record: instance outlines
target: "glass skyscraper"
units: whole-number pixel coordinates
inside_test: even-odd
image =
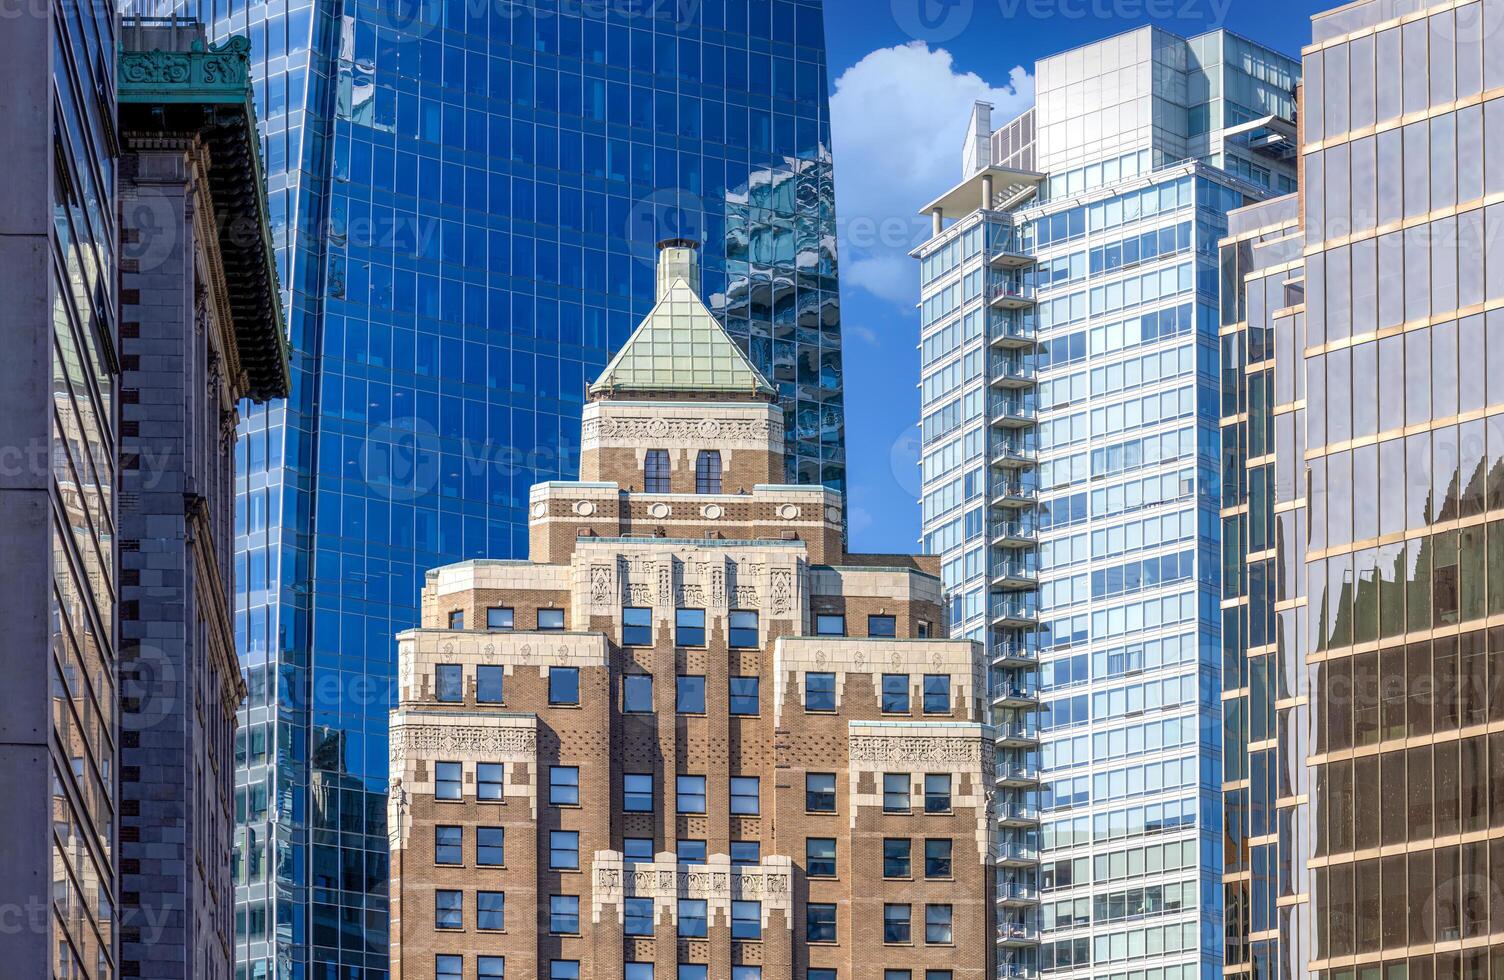
[[[987,105],[974,108],[960,184],[928,205],[935,236],[920,248],[924,550],[942,556],[953,631],[983,641],[989,658],[997,745],[999,942],[1003,975],[1091,976],[1100,980],[1186,980],[1222,972],[1221,752],[1217,247],[1230,209],[1294,188],[1294,87],[1299,64],[1241,37],[1218,31],[1188,40],[1147,27],[1038,62],[1036,107],[994,130]]]
[[[700,0],[678,3],[567,3],[476,0],[313,3],[308,0],[137,0],[145,13],[176,9],[250,38],[275,232],[293,352],[293,393],[285,404],[251,409],[238,446],[237,637],[251,695],[241,714],[236,942],[242,980],[270,977],[379,980],[387,975],[388,876],[385,801],[396,631],[415,625],[422,570],[459,560],[524,556],[529,486],[576,473],[583,390],[651,305],[656,240],[702,239],[704,296],[754,362],[779,388],[791,447],[786,480],[845,488],[840,333],[822,10],[817,0]]]

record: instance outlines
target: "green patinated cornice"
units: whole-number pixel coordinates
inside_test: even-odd
[[[236,35],[219,45],[204,46],[201,42],[194,42],[193,50],[182,52],[157,50],[145,51],[121,51],[118,70],[119,98],[120,103],[250,103],[249,38]]]

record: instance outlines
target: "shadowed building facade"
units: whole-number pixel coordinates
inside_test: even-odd
[[[657,305],[591,388],[583,419],[580,481],[540,483],[530,492],[530,560],[464,562],[427,573],[420,628],[398,635],[400,700],[391,720],[392,973],[406,980],[510,976],[639,980],[892,978],[978,980],[992,976],[990,839],[991,733],[981,722],[986,681],[973,642],[943,639],[941,590],[931,562],[905,556],[845,554],[841,494],[824,487],[783,485],[783,433],[774,391],[697,298],[696,251],[673,242],[660,251]]]

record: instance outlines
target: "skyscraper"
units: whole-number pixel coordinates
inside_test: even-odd
[[[1222,940],[1218,561],[1217,250],[1230,209],[1294,187],[1293,100],[1297,63],[1245,39],[1220,30],[1187,40],[1147,27],[1038,62],[1036,106],[994,131],[987,105],[974,108],[961,183],[926,206],[936,234],[920,248],[924,550],[942,556],[954,632],[984,641],[992,665],[993,721],[998,736],[1000,957],[1004,974],[1052,972],[1184,980],[1221,966]]]
[[[812,0],[706,0],[684,4],[386,1],[335,8],[302,0],[138,0],[147,13],[179,8],[211,23],[214,35],[249,35],[292,352],[292,397],[251,414],[241,433],[237,638],[251,693],[244,711],[238,894],[240,956],[248,978],[386,975],[386,724],[393,697],[396,631],[416,625],[423,570],[460,559],[524,554],[528,487],[575,474],[584,389],[653,300],[653,244],[670,236],[704,240],[706,298],[778,390],[791,448],[786,480],[844,487],[839,317],[821,6]]]

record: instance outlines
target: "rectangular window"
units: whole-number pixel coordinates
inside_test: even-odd
[[[655,917],[654,898],[632,898],[625,898],[625,915],[624,934],[628,936],[653,936],[655,927]]]
[[[561,631],[565,629],[564,609],[540,608],[537,612],[537,630],[542,631]]]
[[[942,675],[926,674],[923,681],[923,709],[926,714],[950,714],[951,708],[950,675]]]
[[[884,944],[907,944],[912,942],[911,919],[911,909],[909,905],[889,903],[883,907]]]
[[[757,901],[732,900],[732,939],[737,940],[759,940],[761,936],[761,903]]]
[[[805,707],[807,712],[832,712],[836,711],[835,678],[834,673],[824,672],[810,672],[805,675]]]
[[[846,634],[844,614],[816,614],[816,634],[823,636],[842,636]]]
[[[705,609],[682,608],[676,610],[675,619],[676,634],[675,641],[678,646],[687,647],[703,647],[705,643]]]
[[[478,763],[476,767],[476,791],[477,801],[498,802],[503,801],[504,771],[504,763]]]
[[[883,843],[883,877],[888,878],[896,878],[905,879],[910,878],[912,873],[911,858],[911,841],[907,838],[886,838]]]
[[[435,974],[436,980],[463,980],[463,956],[449,954],[436,956],[435,963]]]
[[[678,813],[702,814],[707,812],[706,795],[706,777],[702,775],[678,775],[676,779],[676,804]]]
[[[948,879],[952,877],[952,859],[953,841],[947,837],[925,840],[925,877],[933,879]]]
[[[549,868],[559,870],[577,870],[579,866],[579,855],[578,832],[570,831],[550,831]]]
[[[932,904],[926,906],[925,921],[925,943],[930,944],[950,944],[952,940],[952,906],[948,904]]]
[[[504,980],[505,974],[504,957],[498,956],[478,956],[477,961],[477,980]]]
[[[670,463],[668,451],[661,449],[651,449],[646,452],[644,464],[644,492],[649,493],[670,493]]]
[[[436,890],[435,903],[436,916],[435,925],[436,929],[463,929],[463,893],[458,890],[441,890]]]
[[[952,980],[952,971],[948,970],[926,970],[925,975],[925,980]]]
[[[831,878],[836,876],[836,842],[834,838],[806,838],[806,872],[809,877]]]
[[[883,713],[893,713],[908,714],[910,710],[909,677],[904,674],[883,674],[881,680],[881,709]]]
[[[624,860],[631,861],[651,862],[654,858],[653,839],[649,838],[624,838],[623,848]],[[648,806],[651,810],[651,798]]]
[[[728,640],[730,648],[745,649],[754,649],[759,647],[759,617],[757,611],[745,610],[731,610],[728,619]]]
[[[551,960],[549,970],[549,980],[580,980],[580,970],[578,960]]]
[[[806,811],[818,813],[834,813],[836,808],[836,777],[834,773],[806,773]]]
[[[908,813],[911,807],[910,798],[911,783],[909,773],[884,773],[883,778],[883,812],[898,813]]]
[[[442,762],[435,762],[435,799],[455,801],[462,799],[462,765],[458,762]]]
[[[700,675],[681,675],[676,678],[676,712],[684,714],[705,714],[705,677]]]
[[[676,842],[676,856],[679,862],[702,864],[707,862],[707,843],[703,840],[681,839]]]
[[[476,670],[476,699],[478,703],[489,704],[499,704],[503,702],[503,689],[504,667],[497,665],[477,665]]]
[[[707,900],[681,899],[678,902],[678,936],[689,938],[703,938],[708,935],[707,910]]]
[[[759,777],[730,777],[730,812],[734,815],[760,815],[760,794]]]
[[[449,620],[449,628],[455,630],[460,630],[464,629],[464,612],[461,610],[454,610],[449,613],[448,622]]]
[[[884,980],[912,980],[912,971],[905,969],[884,969]]]
[[[514,626],[514,616],[513,609],[509,607],[487,607],[487,628],[498,630],[511,630]]]
[[[439,825],[435,827],[435,863],[442,865],[458,865],[463,863],[463,828],[459,826]]]
[[[760,678],[756,676],[730,676],[729,681],[729,710],[731,715],[746,716],[757,716],[760,710],[759,695]]]
[[[837,942],[836,921],[836,908],[835,904],[819,903],[810,903],[806,905],[807,913],[807,924],[806,931],[807,941],[811,943],[833,943]]]
[[[696,492],[700,494],[720,494],[722,485],[722,467],[720,453],[715,450],[702,450],[697,454],[696,465]]]
[[[628,674],[623,676],[623,711],[629,713],[649,713],[653,711],[653,676],[648,674]]]
[[[951,811],[951,774],[926,774],[924,779],[925,813],[942,813]]]
[[[732,967],[731,980],[762,980],[762,970],[761,966],[754,966],[741,965]]]
[[[868,635],[871,637],[892,638],[896,636],[896,617],[891,615],[868,615]]]
[[[690,964],[680,963],[677,967],[677,973],[676,980],[708,980],[708,966],[701,964]]]
[[[760,864],[760,841],[737,841],[730,841],[730,858],[733,866],[754,866]]]
[[[505,930],[505,900],[504,893],[492,891],[478,891],[477,896],[477,928],[483,930]]]
[[[638,812],[651,813],[654,808],[654,797],[653,774],[624,774],[623,779],[623,789],[624,795],[623,806],[624,812]],[[646,859],[651,860],[651,851]]]
[[[624,980],[655,980],[654,973],[654,964],[650,962],[643,962],[629,961],[624,964]]]
[[[550,895],[549,932],[555,934],[574,935],[579,933],[579,898],[575,896]]]
[[[579,806],[579,767],[552,766],[550,770],[549,801],[552,806]]]
[[[623,620],[622,643],[628,646],[650,646],[652,642],[652,609],[643,607],[625,607],[623,611]]]
[[[580,704],[579,668],[554,666],[549,668],[549,704],[554,705],[576,705]]]
[[[838,980],[836,970],[827,968],[810,968],[807,972],[807,980]]]
[[[480,866],[500,867],[505,865],[504,846],[504,827],[477,827],[476,832],[476,863]]]
[[[440,702],[454,703],[463,701],[463,678],[461,664],[438,664],[436,668],[436,700]]]

